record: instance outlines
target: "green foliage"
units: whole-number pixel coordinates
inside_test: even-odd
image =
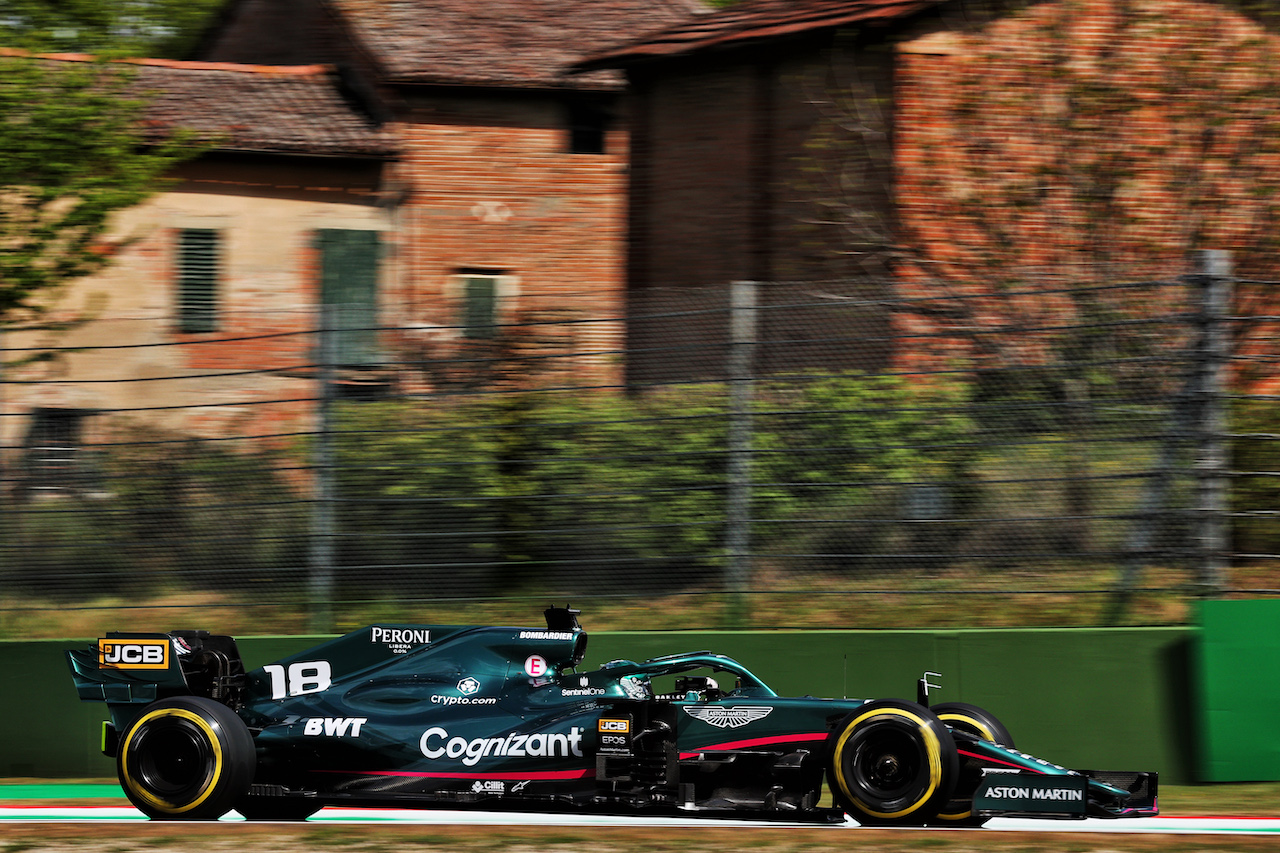
[[[275,452],[247,452],[215,443],[186,440],[155,430],[129,428],[116,435],[121,440],[103,445],[96,478],[73,492],[28,501],[25,512],[8,514],[6,534],[11,553],[26,555],[8,585],[13,590],[59,596],[99,595],[120,593],[153,595],[169,590],[215,589],[222,591],[268,590],[276,582],[300,583],[305,574],[309,502],[300,499],[280,472],[289,468]]]
[[[349,601],[392,594],[406,598],[571,593],[585,595],[633,594],[720,588],[725,552],[729,409],[726,387],[712,384],[655,390],[639,396],[537,392],[343,404],[334,414],[334,530],[314,530],[315,482],[309,473],[296,480],[282,451],[249,450],[131,428],[102,445],[98,477],[75,493],[29,504],[5,533],[16,552],[32,555],[14,581],[16,591],[53,595],[179,590],[262,591],[261,600],[275,600],[306,585],[309,537],[331,535],[338,567],[339,598]],[[912,490],[927,486],[946,495],[948,516],[963,513],[972,444],[964,387],[855,375],[827,375],[760,386],[752,419],[753,551],[781,566],[783,553],[806,549],[848,555],[878,548],[876,517],[909,515]],[[821,568],[849,573],[862,567],[837,556]],[[941,543],[912,541],[917,550],[939,551]]]
[[[1280,465],[1280,419],[1274,402],[1263,400],[1239,400],[1233,409],[1230,428],[1234,436],[1231,446],[1231,470],[1237,473],[1231,483],[1232,551],[1244,554],[1280,554],[1280,521],[1271,510],[1280,505]]]
[[[898,376],[853,377],[830,375],[775,389],[766,398],[759,444],[762,455],[759,500],[773,511],[761,513],[770,517],[794,515],[802,507],[815,505],[853,507],[866,504],[873,491],[913,483],[947,484],[961,478],[971,452],[963,440],[975,428],[965,409],[966,391],[961,385],[938,380],[915,385]]]
[[[361,404],[342,410],[337,455],[340,473],[341,563],[350,566],[377,566],[380,580],[401,589],[461,594],[510,594],[535,585],[585,592],[637,592],[643,587],[717,585],[723,557],[728,473],[728,400],[723,385],[658,390],[634,397],[523,392],[495,398]],[[760,547],[783,547],[813,535],[807,522],[820,518],[823,530],[846,530],[887,506],[900,513],[906,490],[922,486],[942,490],[953,504],[961,502],[970,451],[965,439],[971,429],[963,389],[946,383],[914,384],[892,378],[833,375],[761,388],[754,417],[751,486]],[[367,576],[347,581],[368,585]]]
[[[944,558],[960,527],[955,523],[940,523],[940,518],[961,518],[974,499],[969,489],[976,425],[968,412],[970,390],[960,383],[936,377],[926,382],[890,376],[856,377],[829,374],[788,385],[780,384],[766,392],[757,416],[759,453],[754,488],[756,539],[762,549],[805,554],[798,565],[818,565],[844,572],[874,568],[874,558],[897,549]],[[930,523],[912,526],[899,523],[903,518]]]
[[[41,295],[64,281],[93,272],[108,263],[114,247],[104,238],[111,213],[138,203],[156,189],[159,176],[181,157],[192,153],[181,139],[154,146],[144,139],[140,119],[141,103],[124,97],[129,80],[125,68],[94,63],[46,62],[0,56],[0,246],[0,319],[26,312],[39,313]]]
[[[499,469],[501,434],[497,423],[498,406],[492,399],[477,399],[473,402],[428,406],[405,401],[353,404],[339,408],[336,417],[338,560],[341,566],[377,566],[378,581],[406,594],[427,589],[441,594],[485,585],[503,546],[499,510],[505,484]],[[354,576],[349,568],[343,583],[369,589],[377,585],[370,576]]]
[[[538,416],[538,454],[530,468],[549,533],[541,551],[543,559],[599,566],[605,570],[597,580],[606,587],[624,576],[632,587],[642,582],[658,585],[678,573],[686,584],[707,580],[712,564],[721,553],[725,508],[727,418],[725,392],[720,386],[659,390],[633,398],[605,395],[577,399],[566,396],[548,399]]]
[[[227,0],[0,0],[0,44],[42,52],[75,52],[117,56],[143,56],[182,59],[187,57],[204,30]]]
[[[299,579],[305,570],[309,502],[301,500],[280,472],[288,467],[280,453],[259,448],[252,450],[210,442],[176,440],[171,435],[138,431],[107,458],[104,488],[111,497],[103,504],[113,515],[116,543],[138,550],[134,565],[160,573],[177,570],[182,580],[209,589],[250,589],[277,581]],[[149,434],[152,440],[138,440]]]

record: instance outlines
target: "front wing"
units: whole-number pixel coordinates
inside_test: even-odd
[[[1030,771],[1008,771],[987,769],[973,796],[973,813],[979,817],[1012,816],[1065,819],[1150,817],[1158,814],[1158,774],[1151,772],[1089,771],[1064,775],[1045,775]]]

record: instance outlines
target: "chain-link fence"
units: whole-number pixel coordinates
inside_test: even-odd
[[[415,622],[527,621],[551,600],[586,608],[591,627],[1086,625],[1183,622],[1200,595],[1273,594],[1280,585],[1280,453],[1274,344],[1276,282],[1235,280],[1209,266],[1188,277],[1121,283],[1039,274],[1018,285],[945,291],[926,282],[779,282],[632,292],[627,319],[518,314],[494,328],[435,328],[433,345],[409,344],[420,330],[357,311],[220,317],[221,334],[178,337],[167,319],[97,320],[54,347],[55,360],[23,362],[49,345],[8,332],[0,406],[4,440],[0,518],[0,625],[6,635],[84,635],[119,627],[205,627],[244,633],[345,629],[376,620]]]

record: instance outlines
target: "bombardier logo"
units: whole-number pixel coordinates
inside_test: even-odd
[[[420,750],[427,758],[434,759],[446,758],[460,761],[467,766],[473,766],[486,757],[579,757],[583,755],[581,744],[583,729],[574,725],[568,733],[556,732],[540,732],[532,734],[512,733],[503,737],[488,738],[481,737],[470,740],[460,737],[450,737],[448,731],[440,727],[433,727],[425,731],[420,740]]]
[[[111,639],[98,639],[98,663],[100,669],[168,669],[170,642],[164,639],[123,641]]]
[[[765,718],[772,712],[773,708],[768,706],[735,706],[731,707],[711,706],[687,706],[684,710],[691,717],[707,724],[720,728],[731,728],[736,729]]]

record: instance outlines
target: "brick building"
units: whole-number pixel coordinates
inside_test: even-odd
[[[403,145],[388,184],[399,192],[395,210],[399,279],[388,286],[396,324],[408,329],[395,346],[423,367],[426,388],[454,382],[492,382],[500,377],[458,375],[447,361],[464,352],[469,363],[486,363],[500,334],[513,346],[555,347],[557,367],[605,385],[619,381],[616,354],[623,344],[623,258],[628,141],[621,74],[608,70],[582,75],[567,74],[570,63],[636,33],[655,31],[705,9],[695,0],[554,0],[362,2],[357,0],[236,0],[201,49],[201,58],[238,62],[330,63],[339,68],[348,89],[372,106]],[[509,325],[506,334],[493,332],[494,323]]]
[[[59,351],[57,359],[7,367],[0,413],[0,444],[31,473],[31,488],[51,487],[74,472],[79,447],[119,437],[121,430],[139,428],[201,436],[288,433],[307,421],[314,396],[314,333],[318,304],[328,297],[346,245],[376,246],[395,226],[385,199],[385,174],[400,142],[341,97],[334,69],[324,66],[259,66],[135,59],[128,67],[134,89],[148,99],[146,125],[159,134],[179,125],[210,141],[210,150],[176,168],[160,192],[113,218],[109,237],[116,257],[102,272],[73,281],[57,293],[47,318],[55,323],[53,331],[8,331],[3,341],[11,360],[44,347]],[[371,291],[377,282],[367,273],[357,281]]]
[[[624,329],[623,272],[627,140],[622,75],[613,71],[568,75],[571,62],[635,33],[656,30],[704,10],[695,0],[526,0],[477,4],[463,0],[230,0],[192,62],[136,61],[137,85],[151,100],[146,119],[153,127],[193,127],[213,148],[175,173],[176,183],[115,221],[116,235],[134,237],[106,271],[73,283],[61,296],[55,318],[100,318],[58,337],[11,333],[4,345],[17,350],[51,344],[67,350],[56,362],[10,370],[0,426],[0,444],[30,456],[103,438],[107,411],[198,437],[286,434],[310,427],[318,395],[315,335],[321,307],[345,329],[334,342],[337,386],[349,393],[430,392],[461,383],[501,382],[503,355],[554,346],[559,366],[589,384],[616,384]],[[452,369],[458,355],[463,364],[500,366]]]
[[[1055,0],[1016,4],[938,0],[747,0],[588,59],[579,68],[626,70],[635,104],[628,273],[633,307],[677,302],[691,285],[726,285],[733,280],[788,281],[847,277],[849,295],[973,293],[996,279],[1020,288],[1035,275],[1066,283],[1185,272],[1196,248],[1230,248],[1243,272],[1273,276],[1280,265],[1275,224],[1280,213],[1280,163],[1275,152],[1280,65],[1275,23],[1262,9],[1247,13],[1227,4],[1178,0]],[[1075,309],[1062,299],[1045,298],[1012,305],[993,300],[959,324],[1059,323]],[[826,367],[873,368],[919,354],[866,345],[813,357]],[[879,316],[869,307],[858,327],[927,336],[943,321],[935,316]],[[643,380],[674,378],[668,365],[632,362],[632,375]],[[664,330],[634,328],[639,349]],[[794,330],[764,328],[762,338],[795,338]],[[772,299],[795,299],[795,289],[772,288]],[[809,334],[837,340],[841,331],[815,327]],[[697,331],[703,338],[728,333],[720,326]]]

